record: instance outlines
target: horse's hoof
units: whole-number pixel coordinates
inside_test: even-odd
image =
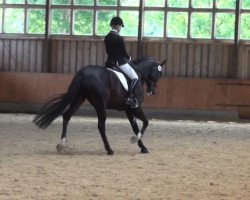
[[[62,153],[63,152],[64,146],[63,144],[59,143],[58,145],[57,143],[56,149],[58,153]]]
[[[142,148],[141,151],[141,153],[149,153],[148,149],[146,148]]]
[[[107,155],[114,155],[114,153],[111,149],[111,151],[109,151],[108,150]]]

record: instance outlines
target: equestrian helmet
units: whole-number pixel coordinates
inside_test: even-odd
[[[113,17],[110,22],[110,26],[121,25],[123,28],[124,26],[123,21],[118,15],[117,17]]]

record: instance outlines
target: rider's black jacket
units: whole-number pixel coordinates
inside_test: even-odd
[[[126,63],[127,63],[130,58],[126,50],[124,41],[123,37],[118,34],[117,32],[112,30],[106,35],[104,40],[106,48],[106,51],[108,55],[107,62],[106,60],[105,66],[108,67],[116,65],[122,65]]]

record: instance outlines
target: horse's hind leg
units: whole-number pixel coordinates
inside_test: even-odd
[[[72,101],[69,107],[63,115],[63,125],[61,139],[61,144],[58,144],[57,147],[57,151],[60,152],[61,152],[64,145],[65,145],[67,132],[67,127],[70,119],[84,101],[87,98],[82,98],[80,95]]]
[[[102,138],[104,145],[104,146],[106,150],[108,155],[113,155],[114,153],[109,144],[108,140],[106,136],[105,129],[106,118],[107,116],[106,111],[106,107],[103,105],[95,105],[91,104],[94,106],[98,116],[98,128]]]
[[[130,110],[126,111],[127,116],[134,132],[136,135],[137,136],[135,142],[136,140],[138,141],[138,145],[141,149],[141,153],[149,153],[148,149],[146,147],[143,143],[141,139],[143,134],[145,130],[148,125],[148,121],[144,114],[141,109],[142,108],[138,108],[140,107],[136,108],[141,110],[140,112],[137,112],[136,117],[143,121],[143,126],[140,132],[134,113]],[[131,142],[133,142],[132,140]],[[142,114],[139,114],[140,113]]]

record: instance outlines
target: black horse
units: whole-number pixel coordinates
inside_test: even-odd
[[[44,129],[48,127],[58,116],[63,115],[63,126],[61,138],[61,144],[57,145],[57,150],[61,149],[65,142],[66,138],[67,125],[70,119],[84,101],[87,99],[97,112],[98,118],[98,128],[108,155],[113,155],[114,153],[109,144],[105,132],[105,124],[107,115],[106,113],[106,109],[115,109],[121,111],[125,111],[136,137],[133,138],[137,141],[142,153],[148,153],[148,149],[144,145],[141,138],[148,125],[148,120],[145,116],[141,107],[144,98],[143,91],[143,86],[146,81],[148,95],[155,94],[156,83],[162,75],[161,69],[165,62],[165,60],[161,63],[155,59],[150,57],[142,57],[135,61],[134,62],[134,67],[138,75],[140,83],[135,92],[137,97],[139,106],[136,108],[132,108],[124,103],[127,96],[127,92],[124,88],[116,75],[111,71],[100,66],[92,65],[87,66],[78,71],[71,83],[66,93],[54,98],[46,103],[38,112],[34,118],[33,121],[38,127]],[[143,124],[142,128],[140,130],[136,121],[136,118],[142,120]]]

